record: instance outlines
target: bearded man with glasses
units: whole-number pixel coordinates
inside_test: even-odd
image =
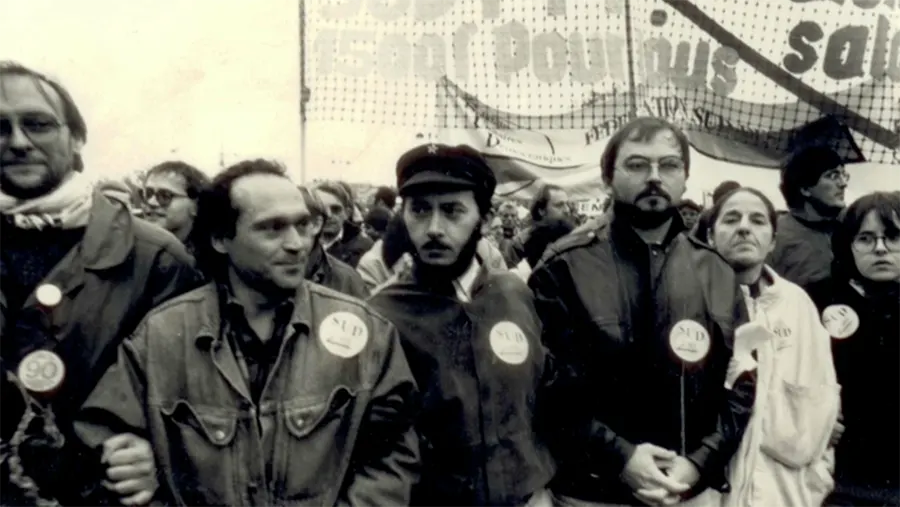
[[[54,499],[64,504],[96,504],[110,499],[86,495],[85,485],[95,483],[86,450],[75,446],[71,419],[112,361],[118,346],[151,308],[200,284],[189,255],[173,235],[132,217],[124,203],[106,197],[85,178],[80,152],[87,138],[87,126],[70,94],[59,84],[38,72],[14,63],[0,62],[0,308],[0,349],[4,386],[21,393],[21,403],[10,405],[18,396],[4,397],[0,443],[0,504],[19,505]],[[104,463],[96,472],[107,486],[93,491],[103,497],[110,493],[115,501],[134,504],[149,502],[157,483],[148,441],[129,435],[116,435],[95,451]]]
[[[193,226],[197,211],[197,203],[200,195],[209,183],[209,178],[197,168],[180,161],[167,161],[153,167],[146,174],[144,184],[140,192],[143,211],[143,218],[172,232],[185,246],[191,254],[195,254],[197,237]]]

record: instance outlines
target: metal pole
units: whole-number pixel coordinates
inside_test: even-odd
[[[637,108],[636,83],[634,64],[634,38],[631,15],[631,4],[630,0],[624,0],[625,23],[627,56],[629,94],[631,98],[631,118],[637,117],[638,106]]]
[[[300,148],[301,152],[300,163],[300,183],[305,184],[307,177],[307,117],[306,112],[307,102],[309,98],[306,85],[306,33],[305,24],[306,4],[305,0],[299,0],[299,33],[300,55],[300,119],[301,123],[300,128]]]

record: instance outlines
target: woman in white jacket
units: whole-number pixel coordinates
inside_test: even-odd
[[[722,506],[754,506],[820,506],[834,486],[832,435],[839,433],[840,391],[832,359],[830,337],[820,322],[818,311],[809,297],[800,287],[778,276],[764,261],[774,246],[776,214],[772,203],[760,192],[751,188],[741,188],[730,193],[711,210],[709,238],[712,245],[734,268],[742,285],[752,321],[736,331],[734,358],[728,373],[731,381],[741,372],[756,370],[757,392],[752,415],[739,448],[732,460],[728,473],[731,490],[722,497]]]

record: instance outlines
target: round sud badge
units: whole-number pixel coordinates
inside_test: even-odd
[[[351,358],[360,353],[365,347],[368,340],[368,328],[361,318],[351,312],[336,312],[327,316],[320,324],[318,333],[320,342],[330,353],[343,358]]]
[[[508,321],[501,321],[494,325],[491,329],[489,334],[490,346],[495,355],[502,361],[508,364],[517,365],[522,364],[527,359],[529,351],[529,344],[526,336],[519,326],[512,322]]]
[[[685,319],[676,323],[670,332],[669,339],[670,346],[673,352],[683,361],[690,363],[694,363],[705,358],[709,351],[711,346],[711,342],[709,332],[700,324],[693,320]]]
[[[47,350],[36,350],[25,356],[18,366],[17,375],[25,388],[29,391],[36,394],[48,394],[59,388],[65,377],[65,366],[62,360],[55,352]]]
[[[835,304],[825,308],[822,313],[822,323],[832,338],[842,340],[850,337],[859,329],[860,321],[858,314],[850,306],[842,304]]]
[[[62,301],[62,291],[56,286],[52,284],[41,284],[35,291],[35,298],[40,305],[46,308],[51,308],[56,306]]]

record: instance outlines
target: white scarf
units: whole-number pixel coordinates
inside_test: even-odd
[[[34,229],[41,230],[47,228],[73,229],[83,227],[87,225],[91,209],[93,188],[86,176],[79,172],[73,172],[55,189],[49,193],[33,199],[17,199],[0,191],[0,214],[10,217],[15,227],[26,229]]]

